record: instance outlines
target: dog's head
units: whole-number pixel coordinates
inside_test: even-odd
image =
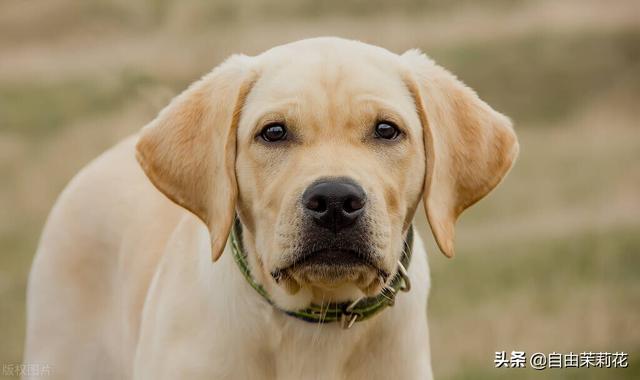
[[[137,146],[138,160],[157,189],[204,221],[210,229],[214,261],[222,253],[235,215],[239,216],[253,274],[283,308],[298,308],[318,298],[337,301],[378,294],[395,274],[406,233],[421,198],[439,248],[450,258],[453,254],[454,224],[459,214],[493,189],[510,168],[519,148],[509,120],[488,106],[454,76],[417,51],[410,51],[400,56],[367,44],[334,38],[318,38],[277,47],[255,57],[233,56],[179,96],[143,131]]]

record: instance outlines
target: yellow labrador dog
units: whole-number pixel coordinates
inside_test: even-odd
[[[127,139],[98,158],[75,177],[57,201],[45,227],[29,280],[26,363],[48,363],[53,379],[423,379],[432,378],[426,309],[430,275],[422,242],[411,226],[419,200],[423,199],[431,229],[443,254],[453,257],[454,225],[458,215],[493,189],[511,167],[519,148],[509,120],[479,99],[474,92],[417,50],[397,55],[379,47],[337,38],[316,38],[277,47],[255,57],[234,55],[174,99],[140,134]]]

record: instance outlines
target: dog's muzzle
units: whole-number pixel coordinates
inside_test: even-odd
[[[303,213],[303,222],[297,247],[278,268],[271,272],[273,278],[291,292],[296,292],[301,285],[312,285],[330,289],[334,289],[345,283],[353,283],[362,289],[377,290],[386,282],[389,276],[388,269],[383,269],[381,261],[371,248],[370,232],[364,217],[367,209],[367,194],[359,184],[347,177],[323,177],[310,184],[301,196],[300,203]]]

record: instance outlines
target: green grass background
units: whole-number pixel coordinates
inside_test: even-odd
[[[281,43],[312,36],[338,35],[381,45],[397,53],[417,46],[458,75],[490,104],[513,118],[521,142],[521,156],[509,176],[493,194],[463,215],[457,230],[457,257],[447,261],[429,241],[433,285],[429,306],[433,368],[438,379],[640,379],[640,16],[638,1],[557,1],[541,0],[437,1],[291,0],[199,1],[8,0],[0,3],[0,363],[20,362],[24,336],[24,296],[28,271],[44,220],[58,193],[75,173],[92,158],[149,121],[168,100],[231,53],[254,54]],[[494,351],[538,352],[626,351],[631,355],[628,369],[569,369],[563,370],[493,369]],[[421,213],[416,223],[426,237],[428,230]]]

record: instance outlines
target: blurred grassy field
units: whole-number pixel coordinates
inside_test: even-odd
[[[478,91],[492,106],[514,118],[521,145],[521,157],[500,189],[464,215],[458,227],[457,258],[447,261],[430,243],[433,286],[429,309],[435,377],[451,379],[640,379],[640,3],[636,1],[443,1],[285,0],[275,4],[262,0],[232,1],[131,1],[7,0],[0,2],[0,286],[0,363],[20,362],[23,341],[25,281],[42,225],[58,193],[72,176],[93,157],[150,120],[171,97],[233,52],[257,53],[277,44],[317,35],[338,35],[377,44],[396,52],[418,46]],[[554,352],[627,351],[631,355],[628,369],[533,370],[493,369],[494,351]],[[417,224],[426,231],[422,214]]]

